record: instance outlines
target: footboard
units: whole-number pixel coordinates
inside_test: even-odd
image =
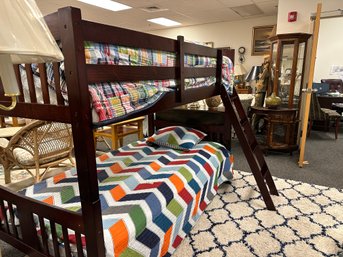
[[[0,238],[4,240],[25,253],[31,256],[53,256],[57,257],[62,256],[71,257],[76,252],[79,257],[84,256],[81,235],[85,233],[81,214],[56,207],[22,196],[3,187],[0,187],[0,218],[1,222],[0,231]]]

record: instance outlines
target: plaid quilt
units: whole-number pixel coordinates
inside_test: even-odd
[[[232,178],[232,157],[222,145],[212,142],[203,142],[198,144],[188,152],[160,147],[150,147],[143,141],[139,141],[103,155],[97,158],[97,168],[106,251],[106,256],[120,256],[141,257],[170,256],[198,219],[208,204],[213,198],[220,184]],[[74,168],[66,172],[36,184],[20,192],[29,197],[76,212],[80,212],[80,202],[76,171]],[[71,240],[75,236],[69,231]]]
[[[121,65],[155,66],[166,67],[172,67],[176,66],[176,57],[175,53],[164,51],[155,50],[139,48],[134,48],[110,44],[98,43],[87,41],[84,43],[85,51],[86,64],[98,64]],[[190,67],[216,67],[216,59],[214,58],[203,56],[199,56],[186,54],[184,58],[185,66]]]
[[[158,100],[162,96],[161,92],[174,88],[176,85],[176,80],[164,80],[160,81],[143,81],[132,83],[127,82],[123,83],[102,83],[89,85],[89,90],[92,100],[92,105],[98,115],[100,122],[116,118],[146,107]],[[151,66],[160,66],[171,67],[175,66],[176,58],[175,54],[173,53],[148,49],[139,49],[108,44],[102,44],[91,42],[85,42],[85,51],[86,63],[91,64],[128,65]],[[184,58],[185,67],[216,67],[216,59],[203,56],[190,55],[186,54]],[[185,89],[195,88],[213,85],[216,81],[215,77],[202,78],[185,78]],[[231,77],[233,73],[233,66],[230,59],[226,58],[223,62],[223,81],[227,86],[229,92],[232,92],[233,80]],[[149,91],[149,93],[144,92]]]
[[[110,82],[93,84],[89,85],[89,92],[91,97],[92,107],[95,111],[98,117],[93,122],[101,122],[123,116],[135,111],[138,111],[151,105],[163,96],[163,92],[173,90],[176,86],[176,81],[172,79],[168,80],[156,80],[114,83]],[[128,65],[151,66],[162,66],[171,67],[175,66],[176,58],[175,54],[173,53],[148,49],[139,49],[113,45],[90,42],[84,42],[85,50],[86,63],[93,64]],[[67,96],[67,88],[65,80],[64,68],[64,64],[62,61],[59,68],[60,74],[60,85],[55,85],[52,66],[51,63],[46,64],[47,77],[49,88],[52,92],[49,95],[53,98],[55,95],[55,87],[59,86],[66,102],[68,101]],[[189,55],[185,55],[184,61],[186,66],[191,67],[216,67],[216,59],[202,56]],[[209,77],[207,78],[185,78],[185,87],[187,89],[213,85],[216,81],[215,77]],[[232,92],[232,77],[233,72],[232,63],[229,59],[226,63],[224,58],[223,67],[223,83],[228,86],[230,92]],[[38,102],[44,102],[40,93],[40,83],[38,66],[33,64],[32,69],[34,76],[34,82],[36,87]],[[21,74],[24,87],[24,92],[25,100],[30,102],[26,74],[23,67],[21,65]],[[56,99],[51,99],[51,103],[56,103]]]

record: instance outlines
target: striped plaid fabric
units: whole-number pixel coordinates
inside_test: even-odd
[[[176,87],[176,81],[172,79],[168,80],[148,81],[113,83],[101,83],[89,85],[89,90],[93,107],[98,116],[98,121],[103,121],[116,118],[137,110],[147,107],[159,98],[164,91],[169,91]],[[85,50],[86,63],[91,64],[131,65],[150,66],[166,66],[170,67],[175,66],[176,57],[174,53],[159,51],[155,51],[148,49],[137,49],[107,44],[102,44],[91,42],[84,42]],[[189,55],[185,55],[185,66],[215,67],[215,59],[201,56]],[[212,85],[216,82],[213,76],[208,78],[189,78],[185,79],[185,85],[186,89]],[[223,81],[232,92],[232,62],[229,66],[223,65]],[[67,102],[67,90],[64,72],[64,63],[60,62],[60,86],[63,97]],[[55,91],[55,85],[52,64],[46,64],[48,85],[54,93]],[[39,71],[38,66],[33,64],[32,69],[34,76],[35,87],[39,90],[40,86]],[[27,80],[23,66],[21,64],[21,75],[24,86],[28,92]],[[24,93],[25,99],[29,102],[28,94]],[[56,99],[51,99],[52,104],[56,102]],[[40,102],[44,101],[41,98],[37,97]],[[49,95],[53,97],[53,93]]]
[[[116,45],[91,42],[88,41],[84,43],[86,63],[89,64],[99,64],[122,65],[154,66],[168,67],[172,67],[176,66],[176,56],[174,53],[163,51],[147,49],[141,49],[133,48],[122,46],[116,46]],[[216,67],[216,59],[208,57],[185,54],[184,60],[185,66],[190,67],[194,67],[198,66],[203,67]]]
[[[155,102],[162,95],[162,91],[155,85],[154,81],[150,81],[146,82],[140,82],[134,83],[130,82],[114,83],[116,82],[106,83],[98,83],[89,85],[89,90],[92,101],[92,105],[98,115],[100,121],[112,119],[128,114],[136,110],[139,110],[148,106]]]
[[[234,81],[234,77],[233,64],[230,58],[223,56],[222,73],[222,85],[226,88],[227,92],[231,95],[233,93]]]
[[[98,177],[106,251],[106,256],[154,257],[161,256],[169,257],[187,234],[214,196],[220,184],[232,178],[232,159],[228,152],[222,145],[213,142],[201,143],[197,145],[190,151],[186,152],[158,147],[150,147],[142,140],[101,156],[97,159]],[[20,193],[32,198],[73,211],[80,212],[80,199],[76,171],[73,169],[66,172],[36,184],[20,192]],[[74,239],[73,231],[69,231],[69,238]]]

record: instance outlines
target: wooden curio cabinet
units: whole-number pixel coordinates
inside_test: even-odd
[[[279,34],[271,37],[271,51],[270,76],[271,82],[268,91],[269,94],[273,92],[280,97],[282,101],[281,106],[291,108],[299,108],[301,93],[303,86],[303,78],[304,68],[307,46],[307,40],[312,35],[301,33],[292,33],[288,34]]]

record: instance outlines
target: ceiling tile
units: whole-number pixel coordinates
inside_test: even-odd
[[[241,0],[239,1],[235,0],[219,0],[221,3],[227,7],[234,7],[246,5],[253,4],[253,1],[251,0]]]
[[[166,28],[159,25],[145,21],[150,18],[165,17],[182,23],[182,27],[191,25],[204,24],[214,22],[238,20],[242,18],[231,10],[230,7],[256,3],[261,9],[265,11],[265,15],[277,15],[274,7],[277,3],[277,0],[171,0],[117,0],[119,2],[130,6],[134,8],[123,11],[113,12],[97,7],[82,3],[76,0],[35,0],[44,15],[55,11],[59,8],[67,6],[73,6],[81,9],[82,17],[87,20],[117,26],[144,31]],[[167,11],[155,12],[147,12],[141,9],[141,7],[156,6],[163,9],[168,9]]]

